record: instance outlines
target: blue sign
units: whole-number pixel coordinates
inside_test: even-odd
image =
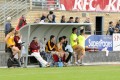
[[[101,51],[105,49],[107,49],[109,51],[113,51],[113,40],[112,36],[106,35],[92,35],[88,37],[85,42],[85,46],[89,47],[90,48],[97,48]]]

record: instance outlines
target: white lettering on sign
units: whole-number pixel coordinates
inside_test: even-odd
[[[114,33],[113,36],[113,51],[120,51],[120,34]]]
[[[94,8],[92,4],[94,0],[90,0],[90,5],[89,3],[90,10],[94,11],[96,8]]]
[[[75,0],[73,4],[72,2],[71,6],[74,6],[72,8],[70,6],[70,9],[69,8],[70,5],[68,5],[65,3],[66,2],[67,2],[70,3],[68,2],[72,0],[65,0],[65,1],[64,3],[60,3],[63,4],[65,7],[64,9],[62,5],[61,8],[66,10],[66,8],[67,6],[67,10],[68,9],[71,10],[87,11],[97,11],[95,10],[100,11],[111,11],[112,13],[112,11],[116,12],[120,11],[120,0],[103,0],[105,1],[101,0]]]
[[[109,0],[108,9],[109,12],[111,9],[114,11],[116,10],[115,5],[114,5],[116,1],[117,0]]]
[[[89,47],[112,47],[112,41],[103,41],[102,39],[99,41],[92,41],[90,38],[89,41]]]

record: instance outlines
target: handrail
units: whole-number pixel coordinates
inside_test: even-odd
[[[0,6],[0,24],[2,24],[6,22],[7,21],[5,21],[8,16],[13,17],[19,15],[19,12],[20,14],[23,10],[27,11],[28,6],[27,5],[27,1],[26,0],[22,1],[24,0],[12,0],[10,1],[5,3],[4,5]]]

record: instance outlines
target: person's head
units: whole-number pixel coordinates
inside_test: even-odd
[[[33,37],[33,40],[36,42],[38,42],[38,38],[37,37]]]
[[[10,33],[16,34],[15,33],[15,28],[11,28],[9,32]]]
[[[64,42],[64,38],[63,37],[59,37],[59,42],[62,43]]]
[[[7,17],[7,21],[10,22],[11,21],[11,17]]]
[[[49,14],[53,14],[53,11],[49,11]]]
[[[15,36],[20,36],[20,32],[19,31],[15,31]]]
[[[67,41],[67,37],[65,36],[63,36],[64,41]]]
[[[113,22],[111,20],[109,23],[109,26],[113,26]]]
[[[73,22],[73,17],[70,17],[69,20],[71,22]]]
[[[76,20],[74,21],[79,23],[80,22],[80,18],[78,17],[77,17],[74,19]]]
[[[84,33],[84,29],[81,29],[80,32],[81,35],[85,34]]]
[[[64,15],[60,18],[65,21],[65,17]]]
[[[77,31],[77,28],[75,27],[73,28],[72,29],[72,33],[75,33],[76,35]]]
[[[55,36],[53,35],[50,36],[50,41],[54,42],[55,40]]]

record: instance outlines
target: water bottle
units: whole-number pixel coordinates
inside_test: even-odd
[[[61,58],[59,58],[58,67],[63,67],[63,61],[62,63]]]

